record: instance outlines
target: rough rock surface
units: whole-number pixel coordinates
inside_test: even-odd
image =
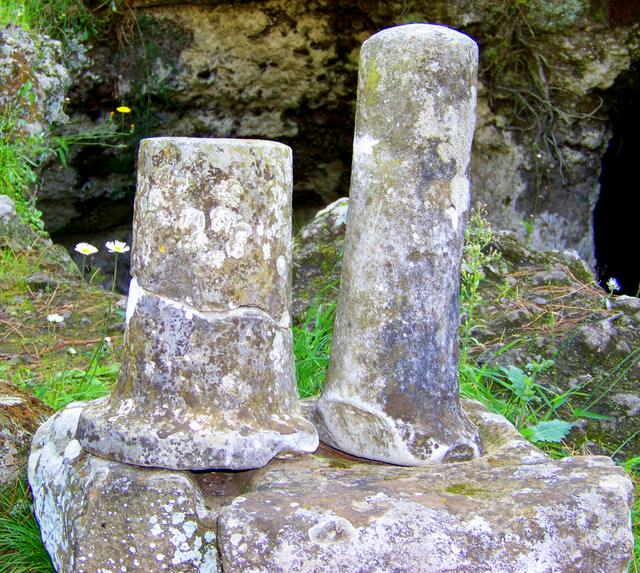
[[[291,150],[286,146],[269,141],[172,138],[154,138],[141,142],[139,161],[139,183],[136,197],[132,274],[143,288],[204,312],[226,311],[240,307],[252,307],[262,310],[283,327],[289,326],[291,242]]]
[[[37,246],[46,248],[46,265],[53,274],[77,274],[77,269],[65,248],[59,245],[55,245],[46,235],[35,231],[31,224],[24,222],[18,214],[13,200],[6,195],[0,195],[0,248],[6,248],[16,253],[30,251]]]
[[[463,572],[582,572],[625,573],[633,547],[630,523],[631,482],[622,470],[603,457],[578,457],[557,461],[547,457],[522,438],[509,423],[473,402],[465,402],[465,410],[481,430],[487,451],[479,460],[422,468],[401,468],[336,457],[321,451],[312,456],[276,460],[264,469],[245,472],[176,472],[137,468],[85,454],[73,436],[83,403],[73,404],[46,422],[36,433],[29,463],[29,480],[35,495],[35,510],[47,548],[59,572],[127,571],[228,572],[386,572],[438,573],[452,570]]]
[[[37,135],[49,129],[51,124],[64,122],[68,119],[64,111],[66,92],[70,86],[71,80],[68,70],[64,65],[60,43],[45,36],[34,33],[28,33],[16,26],[9,26],[0,31],[0,83],[3,87],[0,97],[0,107],[10,111],[6,119],[24,122],[22,134]]]
[[[402,465],[417,465],[467,459],[480,455],[482,447],[475,428],[459,409],[457,368],[458,288],[465,218],[470,202],[468,172],[475,115],[475,89],[478,46],[467,36],[441,26],[416,24],[396,27],[374,34],[361,49],[350,204],[346,233],[344,259],[330,365],[324,390],[318,402],[314,420],[322,441],[350,454]]]
[[[486,203],[495,225],[525,235],[525,223],[533,223],[532,239],[538,248],[575,248],[590,264],[593,258],[592,209],[598,196],[601,162],[609,137],[607,92],[638,57],[637,12],[625,2],[626,18],[616,4],[573,0],[560,5],[536,0],[520,5],[496,0],[487,2],[424,0],[337,2],[326,0],[308,2],[284,0],[195,2],[138,0],[136,12],[127,11],[93,43],[91,73],[79,77],[70,93],[71,132],[102,124],[119,103],[126,103],[135,109],[130,121],[137,126],[131,145],[141,136],[154,135],[267,138],[280,140],[294,147],[294,205],[320,207],[348,193],[358,51],[365,38],[386,27],[411,22],[441,23],[469,34],[480,44],[481,89],[471,177],[476,201]],[[74,156],[67,171],[48,174],[41,194],[43,211],[69,206],[66,221],[62,211],[56,213],[55,229],[89,233],[96,222],[93,216],[98,200],[103,210],[114,215],[100,218],[99,224],[116,219],[134,191],[133,151],[88,147]]]
[[[0,484],[8,483],[23,475],[26,465],[32,437],[39,426],[49,417],[53,414],[53,410],[31,395],[21,391],[13,385],[0,381]],[[0,353],[0,358],[4,358]]]
[[[328,292],[339,283],[342,265],[348,206],[348,199],[342,197],[317,213],[310,222],[303,226],[294,238],[292,269],[293,283],[296,287],[296,295],[292,301],[292,320],[295,324],[304,322],[304,316],[314,300]]]
[[[318,442],[316,430],[298,411],[290,321],[291,277],[291,150],[282,144],[263,141],[180,138],[156,138],[143,141],[140,149],[139,178],[134,225],[132,282],[127,307],[127,329],[123,362],[118,383],[110,397],[87,408],[81,416],[77,438],[91,453],[134,464],[175,469],[245,469],[261,467],[280,452],[313,452]]]

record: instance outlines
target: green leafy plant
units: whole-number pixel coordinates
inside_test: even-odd
[[[86,41],[95,34],[97,22],[94,13],[104,6],[105,2],[96,7],[94,11],[90,10],[82,0],[4,0],[0,5],[0,25],[5,26],[9,24],[17,25],[26,30],[32,30],[46,33],[51,37],[61,41],[64,46],[72,42],[74,37],[78,37],[81,41]]]
[[[499,264],[500,256],[491,246],[493,236],[492,229],[484,217],[482,210],[478,209],[473,211],[469,220],[465,234],[465,239],[461,269],[460,304],[461,315],[460,338],[460,364],[467,363],[468,349],[477,342],[472,333],[482,324],[475,313],[483,301],[478,288],[485,277],[485,268],[492,264]]]

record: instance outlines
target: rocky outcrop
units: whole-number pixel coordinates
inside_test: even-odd
[[[0,106],[3,110],[3,120],[10,122],[17,122],[21,125],[17,132],[23,136],[32,135],[42,135],[53,123],[63,123],[68,119],[64,111],[66,91],[69,89],[71,81],[69,71],[64,64],[60,43],[45,36],[34,33],[28,33],[17,27],[9,26],[0,31],[0,83],[3,87],[0,97]],[[3,131],[8,127],[3,125]]]
[[[448,571],[491,572],[550,571],[621,573],[626,571],[633,547],[629,515],[633,486],[623,471],[604,457],[577,457],[553,461],[527,442],[506,421],[469,400],[463,405],[481,432],[488,451],[481,459],[426,468],[402,468],[343,458],[319,451],[316,455],[276,460],[264,469],[241,472],[183,472],[138,468],[86,454],[73,437],[83,403],[72,404],[45,423],[36,434],[29,463],[29,480],[35,497],[34,505],[45,545],[58,571],[136,570],[210,573],[219,572],[380,572],[397,571],[433,573]]]
[[[601,162],[610,133],[606,92],[638,56],[638,15],[628,10],[624,18],[605,4],[576,0],[559,6],[538,0],[515,4],[501,0],[451,3],[432,0],[380,2],[293,2],[278,0],[239,2],[138,1],[111,22],[93,42],[91,73],[78,77],[70,94],[71,123],[64,129],[72,133],[105,124],[117,105],[125,102],[134,112],[111,119],[124,134],[117,142],[129,145],[126,149],[92,147],[73,151],[68,169],[49,169],[40,202],[50,229],[57,233],[88,233],[112,221],[125,222],[133,188],[133,149],[139,137],[158,135],[267,138],[285,142],[294,148],[294,204],[299,210],[310,205],[319,207],[347,194],[350,170],[357,62],[361,42],[380,29],[402,23],[427,21],[451,26],[472,36],[480,45],[479,111],[473,154],[471,178],[475,201],[486,204],[494,225],[528,236],[536,248],[575,248],[586,261],[593,265],[592,209],[598,197]],[[92,217],[97,209],[107,216]]]
[[[32,395],[22,391],[10,384],[0,381],[0,485],[9,483],[24,475],[33,434],[44,421],[53,414],[53,410],[41,402]],[[4,359],[9,358],[0,354],[0,358]]]
[[[486,279],[481,283],[480,300],[474,320],[478,326],[473,332],[477,360],[492,366],[525,365],[550,360],[552,364],[536,375],[536,381],[560,395],[565,394],[569,405],[563,413],[576,423],[568,439],[577,447],[583,447],[588,451],[630,458],[640,455],[640,437],[637,433],[640,411],[640,299],[608,293],[599,287],[583,261],[571,252],[538,252],[526,246],[507,233],[498,233],[486,248],[499,254],[498,258],[484,269]]]

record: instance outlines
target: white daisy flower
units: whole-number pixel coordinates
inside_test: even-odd
[[[113,253],[127,253],[130,249],[128,245],[124,242],[115,240],[113,241],[108,241],[104,244],[108,250]]]
[[[96,247],[88,243],[80,242],[75,247],[75,251],[83,255],[87,256],[95,254],[98,250]]]

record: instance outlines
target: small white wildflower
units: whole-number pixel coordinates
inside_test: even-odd
[[[615,277],[610,277],[607,282],[606,285],[610,293],[621,290],[621,286]]]
[[[52,314],[48,314],[46,318],[48,322],[56,324],[64,321],[64,317],[62,315],[55,313],[50,313]]]
[[[113,343],[112,340],[109,336],[105,336],[103,339],[104,342],[107,348],[110,349],[113,347]]]
[[[80,242],[75,246],[75,250],[83,255],[87,256],[95,254],[98,250],[96,247],[88,243]]]
[[[108,241],[104,244],[108,250],[113,253],[127,253],[130,249],[128,245],[124,242],[115,240],[113,241]]]
[[[75,356],[77,353],[76,349],[72,347],[70,347],[67,349],[67,353],[72,356]]]

